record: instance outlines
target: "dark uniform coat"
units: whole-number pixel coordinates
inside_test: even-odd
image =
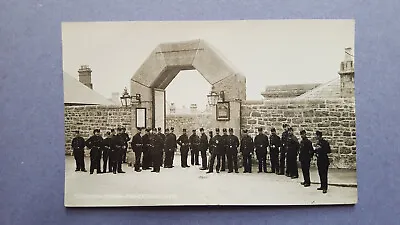
[[[313,150],[312,142],[308,139],[306,138],[301,140],[300,145],[299,161],[304,162],[310,162],[312,158],[314,153],[314,148]]]
[[[243,155],[247,155],[255,153],[254,152],[254,143],[252,138],[248,135],[244,135],[242,139],[241,138],[240,147],[240,151]]]
[[[268,137],[264,134],[262,133],[257,135],[254,140],[254,143],[256,150],[257,155],[266,155],[267,153],[267,149],[269,145]]]

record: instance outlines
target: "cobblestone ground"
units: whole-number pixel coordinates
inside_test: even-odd
[[[161,173],[153,173],[148,170],[137,173],[130,167],[123,165],[124,174],[92,174],[81,172],[75,172],[75,162],[73,157],[66,156],[66,171],[65,206],[138,206],[161,205],[306,205],[329,204],[351,204],[357,202],[357,188],[330,186],[327,195],[315,189],[320,185],[312,185],[306,189],[300,185],[302,178],[292,180],[284,176],[266,173],[260,173],[244,174],[241,168],[238,174],[233,173],[229,174],[225,172],[208,174],[204,171],[199,170],[199,166],[192,166],[188,168],[181,168],[179,155],[175,157],[174,168],[168,169],[161,168]],[[86,157],[86,169],[89,169],[89,159]]]

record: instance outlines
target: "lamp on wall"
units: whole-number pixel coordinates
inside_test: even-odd
[[[216,91],[212,90],[207,96],[208,100],[208,104],[211,106],[213,106],[217,105],[218,102],[225,102],[225,93],[224,91],[220,91],[218,94]]]
[[[207,95],[208,100],[208,104],[211,106],[215,106],[217,104],[218,98],[219,96],[217,92],[213,91],[211,91],[210,94]]]
[[[141,95],[137,93],[135,96],[131,96],[128,92],[126,86],[122,95],[120,98],[121,102],[122,105],[126,107],[136,104],[136,103],[141,104]]]

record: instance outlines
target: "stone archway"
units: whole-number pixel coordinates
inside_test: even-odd
[[[212,86],[215,91],[225,91],[225,100],[230,102],[230,121],[217,121],[215,116],[215,127],[225,128],[232,127],[235,133],[240,135],[240,111],[241,102],[246,99],[246,78],[235,70],[211,45],[200,39],[187,41],[159,44],[152,52],[133,76],[131,80],[131,95],[141,94],[142,103],[140,107],[146,107],[147,111],[147,126],[160,127],[165,128],[165,116],[166,112],[165,99],[165,89],[177,75],[181,70],[197,70]],[[135,118],[133,118],[133,128],[136,123]],[[215,106],[212,113],[215,115]]]

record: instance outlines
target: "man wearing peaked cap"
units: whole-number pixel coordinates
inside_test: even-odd
[[[151,129],[150,128],[146,128],[146,135],[145,133],[143,137],[142,135],[142,140],[143,148],[142,146],[143,155],[142,164],[142,168],[143,170],[147,170],[150,169],[151,165],[151,154],[149,146],[149,138],[151,134],[150,133]]]
[[[243,159],[243,165],[244,169],[243,173],[252,173],[252,156],[254,152],[254,144],[253,139],[248,135],[248,131],[249,130],[245,129],[243,131],[244,134],[240,142],[240,152],[242,153]]]
[[[198,135],[196,133],[196,129],[192,130],[192,134],[189,138],[191,154],[191,165],[199,165],[199,151],[200,139]]]
[[[219,173],[221,165],[221,153],[223,149],[224,145],[223,147],[221,140],[221,136],[219,133],[219,128],[217,128],[215,129],[216,133],[215,136],[210,137],[209,148],[211,155],[209,161],[209,169],[207,173],[213,173],[214,163],[217,157],[216,172]]]
[[[75,136],[72,141],[71,146],[73,150],[73,154],[76,162],[76,170],[74,171],[80,171],[87,172],[85,168],[84,155],[85,142],[84,138],[80,136],[79,131],[75,131]]]
[[[219,171],[225,171],[226,167],[226,165],[227,159],[226,161],[227,155],[227,151],[228,147],[227,142],[228,137],[227,130],[226,128],[223,128],[223,135],[221,137],[221,141],[222,147],[220,152],[221,156],[221,161],[222,165],[221,166],[221,170]]]
[[[205,133],[203,128],[200,128],[200,134],[201,132],[200,141],[200,145],[199,147],[201,155],[202,165],[201,170],[207,170],[207,156],[208,142],[208,138],[206,134]]]
[[[271,129],[270,142],[270,154],[271,168],[271,172],[276,172],[274,173],[279,174],[279,149],[281,146],[281,142],[280,138],[276,133],[276,129],[274,128]]]
[[[160,143],[157,144],[160,146],[161,150],[160,154],[161,160],[160,166],[162,166],[164,161],[165,156],[164,153],[165,147],[165,143],[166,135],[162,133],[162,128],[160,127],[158,127],[158,137],[159,135],[161,139],[158,140]]]
[[[315,152],[317,156],[317,164],[318,172],[320,177],[320,181],[321,185],[317,190],[323,190],[323,194],[327,193],[328,185],[328,169],[330,164],[328,154],[331,153],[331,148],[329,142],[325,140],[322,136],[322,132],[320,131],[316,131],[315,136],[316,134],[317,141],[316,145]]]
[[[177,147],[176,136],[173,132],[174,131],[172,127],[171,126],[171,131],[170,133],[167,127],[166,131],[165,148],[165,155],[164,168],[172,168],[173,166],[174,153],[175,153]]]
[[[94,129],[94,135],[92,136],[87,140],[86,140],[85,144],[90,150],[91,148],[90,155],[90,174],[93,174],[94,170],[96,170],[97,174],[101,174],[100,165],[101,154],[103,147],[103,139],[100,135],[100,130],[98,129]]]
[[[226,139],[227,150],[228,168],[228,173],[232,173],[234,169],[235,171],[235,173],[239,173],[238,168],[237,161],[238,163],[237,150],[238,146],[239,148],[239,141],[238,137],[233,134],[233,128],[229,128],[229,134]]]
[[[191,167],[187,165],[187,160],[189,149],[189,139],[186,133],[186,129],[183,129],[183,134],[178,138],[177,143],[179,146],[180,144],[181,160],[181,167],[184,168]]]
[[[256,154],[259,166],[258,167],[258,173],[265,172],[263,173],[267,173],[266,159],[267,151],[269,145],[269,141],[267,136],[263,133],[263,129],[261,128],[262,127],[258,128],[258,134],[254,139],[254,143],[256,151]]]

